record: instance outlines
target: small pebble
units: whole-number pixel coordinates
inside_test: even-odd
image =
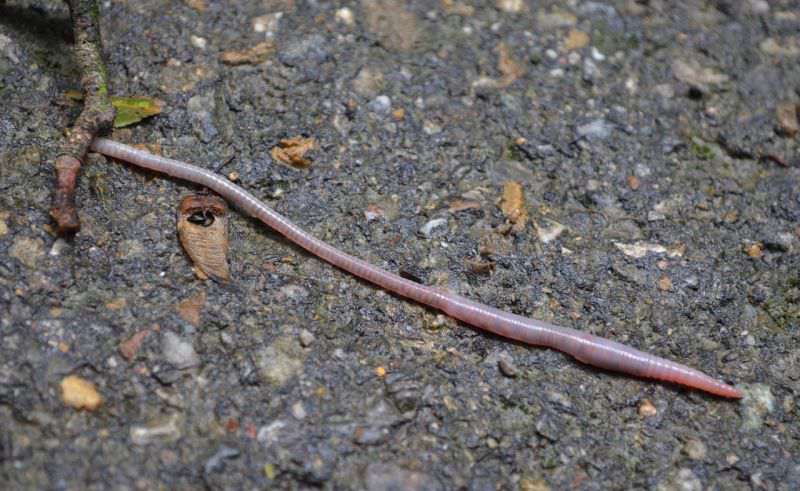
[[[496,5],[498,9],[504,12],[511,13],[520,13],[525,8],[525,4],[524,0],[496,0]]]
[[[591,55],[594,60],[598,62],[603,62],[606,58],[606,56],[595,47],[593,46],[591,49]]]
[[[778,121],[780,133],[788,137],[794,137],[800,130],[800,105],[792,103],[782,103],[777,106],[776,110],[776,114]]]
[[[20,62],[19,57],[18,47],[14,40],[6,35],[0,34],[0,53],[4,54],[11,61],[16,64]]]
[[[691,438],[684,444],[683,451],[690,459],[695,460],[702,460],[706,458],[707,452],[707,448],[705,444],[701,441],[697,439]]]
[[[207,40],[204,38],[199,36],[193,35],[190,36],[190,41],[193,46],[200,49],[205,49],[207,45]]]
[[[166,361],[178,369],[183,369],[193,367],[200,364],[200,359],[193,347],[191,342],[186,341],[176,334],[166,330],[162,335],[161,345],[163,355]]]
[[[280,62],[288,66],[298,66],[302,65],[311,66],[321,64],[330,58],[330,44],[326,38],[319,34],[313,34],[306,37],[290,38],[281,45],[282,49],[278,52],[277,56]]]
[[[53,244],[49,252],[49,256],[53,257],[57,257],[61,255],[62,251],[63,251],[69,247],[69,244],[63,239],[59,237]],[[3,230],[4,222],[0,221],[0,236],[4,235]]]
[[[273,37],[278,30],[280,25],[280,21],[283,16],[283,12],[277,12],[260,16],[254,18],[251,20],[253,31],[259,33],[265,33],[266,38]]]
[[[599,79],[601,75],[600,71],[596,64],[590,59],[584,59],[582,72],[583,80],[590,82]]]
[[[299,341],[302,347],[308,347],[315,341],[315,336],[311,332],[306,329],[302,329],[299,334]]]
[[[387,115],[391,110],[391,100],[388,96],[384,95],[379,95],[369,102],[368,107],[369,110],[376,114],[383,115]]]
[[[135,426],[130,429],[130,439],[136,445],[145,445],[156,442],[173,442],[177,440],[181,437],[181,417],[179,413],[174,413],[170,415],[161,417],[151,422],[145,426]]]
[[[103,401],[102,397],[98,392],[93,383],[78,376],[71,375],[64,378],[61,382],[61,389],[62,401],[67,405],[79,410],[84,409],[88,411],[94,411],[102,405]]]
[[[423,131],[428,135],[434,135],[442,132],[442,127],[434,122],[426,119],[423,123]]]
[[[577,132],[579,136],[592,140],[604,140],[610,137],[613,128],[605,119],[598,119],[589,123],[582,125],[577,128]]]
[[[335,14],[336,20],[346,25],[351,26],[354,24],[354,16],[353,12],[350,8],[344,7],[337,10]]]
[[[291,380],[301,374],[303,370],[303,360],[305,356],[304,350],[300,347],[294,337],[280,337],[270,345],[255,352],[255,361],[259,379],[264,382],[277,387],[281,387],[285,385]]]
[[[645,417],[652,417],[658,414],[657,409],[649,399],[643,399],[640,403],[638,408],[638,412],[640,416]]]
[[[300,420],[304,419],[307,415],[306,411],[302,403],[299,401],[292,405],[291,410],[292,416],[296,419]]]
[[[518,375],[519,371],[513,362],[513,359],[509,356],[501,356],[498,361],[498,366],[502,374],[508,377],[513,378]]]
[[[536,225],[537,236],[542,243],[547,244],[555,240],[566,230],[565,226],[557,222],[551,220],[547,220],[547,224],[544,226]]]
[[[753,243],[745,246],[745,251],[748,256],[754,259],[757,259],[763,256],[763,248],[762,244],[758,243]]]
[[[442,218],[431,220],[425,224],[420,228],[420,233],[426,237],[426,238],[430,238],[433,234],[434,230],[447,224],[447,219]]]

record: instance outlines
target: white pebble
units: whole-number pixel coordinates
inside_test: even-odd
[[[347,7],[344,7],[337,10],[335,16],[336,20],[345,24],[345,25],[352,26],[354,23],[354,17],[353,13],[351,9]]]
[[[291,410],[292,414],[295,419],[301,420],[305,418],[307,414],[305,409],[302,403],[299,401],[292,405]]]
[[[593,45],[591,48],[591,55],[594,60],[599,62],[600,61],[604,61],[607,57],[595,47]]]
[[[207,45],[207,40],[204,38],[199,36],[193,35],[190,36],[190,41],[193,46],[200,49],[205,49]]]
[[[420,232],[426,237],[430,237],[434,229],[443,226],[447,224],[447,219],[443,218],[431,220],[421,227]]]

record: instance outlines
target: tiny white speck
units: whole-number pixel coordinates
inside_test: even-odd
[[[593,46],[591,49],[591,54],[592,58],[596,61],[604,61],[607,57],[595,47]]]

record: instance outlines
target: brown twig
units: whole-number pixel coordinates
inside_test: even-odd
[[[51,215],[56,222],[59,233],[63,235],[77,231],[80,227],[75,201],[75,189],[77,177],[83,159],[91,142],[98,135],[111,129],[115,114],[108,92],[107,73],[102,59],[99,20],[99,0],[68,0],[69,7],[74,34],[74,53],[81,72],[81,84],[84,95],[84,108],[76,120],[74,126],[68,130],[55,161],[56,177],[56,187]]]

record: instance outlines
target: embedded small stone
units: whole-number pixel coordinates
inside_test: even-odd
[[[183,339],[175,333],[167,331],[162,334],[162,350],[165,360],[178,369],[183,369],[193,367],[200,364],[200,359],[193,347],[191,342]]]
[[[299,341],[302,347],[308,347],[315,341],[315,336],[311,332],[304,328],[299,334]]]
[[[79,410],[84,409],[88,411],[93,411],[100,407],[103,402],[103,398],[96,389],[94,383],[74,375],[65,377],[61,382],[62,401],[67,405]]]
[[[657,415],[657,409],[652,402],[647,399],[643,399],[640,403],[638,408],[638,412],[640,416],[645,417],[652,417]]]

